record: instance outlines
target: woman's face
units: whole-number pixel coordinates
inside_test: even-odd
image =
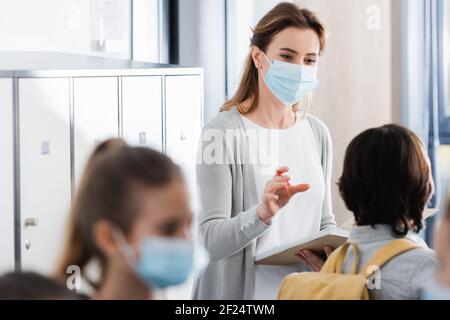
[[[142,190],[137,199],[140,206],[140,211],[134,224],[128,236],[129,243],[137,244],[141,242],[146,236],[165,237],[185,239],[189,238],[192,216],[189,203],[189,195],[184,182],[176,178],[171,183],[164,187],[160,188]]]
[[[315,66],[318,64],[320,49],[320,41],[318,36],[312,29],[301,29],[293,27],[289,27],[274,36],[266,51],[266,55],[269,60],[276,60],[289,63],[306,65],[311,66]],[[262,67],[265,73],[270,65],[259,50],[254,55],[256,65]]]

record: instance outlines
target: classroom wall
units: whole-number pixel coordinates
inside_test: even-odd
[[[331,132],[334,146],[333,180],[333,194],[334,208],[338,223],[342,223],[352,216],[340,198],[336,183],[342,171],[342,166],[346,147],[354,136],[368,128],[394,122],[399,123],[401,118],[400,43],[400,0],[302,0],[295,2],[315,11],[327,26],[329,33],[327,48],[320,62],[320,88],[314,93],[314,104],[311,112],[321,118],[328,126]]]

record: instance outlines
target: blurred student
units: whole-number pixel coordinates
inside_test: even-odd
[[[194,269],[194,247],[188,236],[191,224],[192,215],[189,205],[188,191],[179,168],[170,158],[152,149],[128,146],[122,140],[114,139],[100,144],[94,152],[87,166],[72,207],[67,240],[62,258],[57,270],[57,276],[63,280],[67,278],[66,270],[70,266],[78,266],[81,271],[81,276],[95,288],[94,299],[149,299],[154,298],[156,290],[183,283]],[[99,265],[99,280],[95,282],[88,278],[86,272],[87,266],[94,261]]]
[[[438,268],[435,276],[428,282],[423,291],[423,299],[432,300],[450,300],[450,197],[449,199],[447,207],[438,223],[437,232],[435,239],[438,261]]]
[[[427,247],[423,240],[419,238],[418,233],[422,228],[422,215],[434,188],[429,160],[419,139],[411,130],[395,125],[387,125],[382,127],[367,130],[353,139],[346,151],[343,173],[339,182],[340,193],[348,209],[353,212],[356,226],[350,231],[349,242],[356,243],[359,248],[359,261],[355,272],[360,272],[367,265],[371,258],[387,245],[398,239],[405,239],[418,245],[418,247],[395,256],[380,267],[379,280],[369,291],[370,299],[419,299],[421,286],[432,279],[437,264],[435,252]],[[308,265],[322,266],[324,261],[310,251],[304,251],[301,257]],[[343,267],[343,273],[350,273],[355,252],[351,245],[345,256]]]
[[[34,272],[11,272],[0,277],[0,300],[80,300],[84,298],[71,291],[59,282]]]

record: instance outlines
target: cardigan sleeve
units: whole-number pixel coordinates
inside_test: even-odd
[[[197,160],[196,173],[200,204],[199,227],[200,236],[209,252],[212,261],[221,260],[233,255],[242,250],[268,229],[271,224],[265,224],[256,214],[257,205],[232,217],[233,186],[232,171],[232,162],[233,156],[227,148],[225,136],[222,131],[207,126],[203,130],[199,151],[201,158]]]

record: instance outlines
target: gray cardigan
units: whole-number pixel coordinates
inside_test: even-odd
[[[245,126],[242,117],[235,107],[231,111],[220,113],[204,127],[198,155],[202,157],[197,160],[196,175],[201,208],[199,214],[199,234],[210,253],[211,263],[201,275],[196,275],[193,291],[193,299],[209,299],[218,300],[222,299],[239,300],[253,299],[255,281],[254,262],[256,241],[270,226],[259,219],[255,211],[261,200],[258,199],[253,166],[243,159],[245,143],[240,143],[233,149],[225,139],[227,129],[245,131]],[[336,225],[331,206],[332,143],[329,132],[325,124],[317,118],[311,115],[307,115],[307,119],[311,125],[320,154],[325,181],[325,195],[323,205],[321,221],[321,229]],[[206,163],[203,158],[204,153],[210,147],[211,141],[205,138],[209,132],[214,132],[216,137],[215,146],[221,146],[225,152],[226,161],[219,163]]]

